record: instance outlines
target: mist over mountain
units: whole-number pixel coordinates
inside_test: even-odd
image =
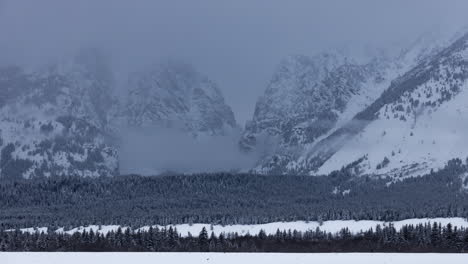
[[[215,83],[208,78],[199,73],[190,65],[180,62],[166,62],[141,72],[131,74],[129,81],[125,84],[129,89],[128,93],[124,95],[122,112],[119,116],[127,125],[137,127],[160,126],[183,130],[195,136],[200,134],[215,135],[222,135],[235,128],[237,124],[231,108],[225,103],[223,95]]]
[[[356,172],[367,174],[382,174],[403,177],[421,175],[442,167],[449,160],[453,158],[466,159],[465,149],[467,144],[463,135],[466,133],[465,118],[466,101],[465,96],[467,84],[467,63],[468,35],[464,35],[449,46],[424,60],[415,67],[400,77],[394,80],[389,88],[370,106],[355,116],[354,120],[363,120],[364,126],[351,132],[356,134],[345,143],[320,168],[325,173],[338,160],[344,157],[357,160],[355,154],[362,158],[356,165]],[[334,135],[330,135],[330,139],[341,133],[341,138],[351,131],[340,131]],[[319,150],[313,154],[309,158],[321,160]]]
[[[4,67],[0,69],[2,98],[0,106],[0,117],[1,175],[6,178],[37,177],[57,175],[104,176],[115,175],[118,171],[118,155],[113,144],[113,137],[109,135],[110,113],[114,106],[112,98],[112,80],[111,73],[104,59],[95,52],[88,49],[67,62],[47,66],[37,71],[31,71],[15,66]]]
[[[201,74],[192,66],[182,62],[168,61],[130,75],[126,85],[129,89],[122,99],[122,106],[115,119],[115,123],[120,141],[119,147],[122,173],[158,174],[168,172],[177,172],[190,173],[212,171],[246,170],[250,168],[254,154],[244,155],[237,147],[240,130],[230,106],[226,104],[223,96],[217,85],[207,77]]]
[[[195,70],[192,66],[180,62],[162,63],[146,71],[129,74],[128,81],[119,85],[105,56],[98,50],[86,50],[80,52],[73,60],[44,66],[32,71],[15,66],[1,68],[2,101],[1,106],[1,170],[3,177],[35,177],[57,175],[103,176],[124,173],[137,173],[152,175],[170,171],[185,172],[189,173],[216,170],[232,170],[249,169],[251,161],[237,147],[240,129],[229,106],[225,104],[223,96],[215,83]],[[119,88],[122,84],[127,90],[127,95],[119,96]]]
[[[0,168],[2,177],[33,177],[59,175],[101,176],[136,173],[148,175],[167,172],[248,171],[264,174],[326,174],[352,164],[356,175],[419,175],[441,167],[452,158],[465,158],[464,125],[464,90],[465,86],[463,45],[453,47],[466,32],[465,2],[454,0],[442,5],[439,1],[397,1],[382,3],[366,0],[338,4],[324,1],[289,4],[273,1],[222,3],[213,0],[195,4],[176,1],[73,1],[46,0],[40,2],[4,0],[0,4],[0,59]]]
[[[42,252],[124,252],[149,259],[161,252],[168,263],[178,263],[187,256],[187,263],[193,262],[193,252],[259,252],[286,253],[344,251],[357,252],[468,252],[468,21],[466,0],[350,0],[235,0],[0,0],[0,263],[19,260],[25,251],[38,251],[30,259]],[[203,253],[203,262],[217,262],[217,256]],[[95,255],[79,254],[71,260],[78,263],[81,255],[92,261]],[[107,253],[102,258],[114,257]]]
[[[266,174],[304,174],[329,173],[347,166],[362,159],[374,159],[373,155],[361,150],[369,146],[378,146],[378,142],[368,142],[369,136],[361,135],[360,143],[355,145],[338,160],[333,158],[325,164],[326,170],[320,168],[326,160],[350,140],[362,128],[366,127],[370,120],[362,119],[362,114],[389,95],[401,76],[418,68],[427,67],[427,62],[436,57],[450,56],[443,50],[464,36],[466,28],[453,33],[432,32],[421,35],[410,45],[394,56],[381,55],[372,58],[366,63],[355,62],[350,58],[334,54],[323,53],[314,57],[294,56],[282,61],[273,75],[272,79],[263,96],[258,100],[252,122],[248,122],[240,143],[241,147],[248,151],[256,148],[256,141],[264,141],[265,137],[275,139],[275,146],[260,159],[253,171]],[[358,173],[369,174],[380,173],[382,162],[388,163],[388,157],[382,156],[365,170]],[[417,162],[407,164],[405,157],[394,168],[393,175],[401,175],[403,167],[411,168],[413,176],[416,172],[415,167],[423,166]],[[433,164],[424,167],[433,169],[442,167],[450,158],[463,157],[461,153],[457,155],[448,155],[440,160],[432,158],[432,162],[438,161],[438,165]],[[380,151],[387,151],[389,156],[394,156],[396,152],[400,153],[407,147],[404,143],[392,150],[385,150],[386,147],[379,146]],[[387,130],[396,129],[398,124],[381,124],[382,134],[386,134]],[[438,122],[425,125],[434,131],[438,131]],[[453,66],[447,72],[461,72]],[[430,98],[434,93],[426,93],[426,98]],[[463,58],[456,61],[462,64]],[[440,62],[433,62],[441,67]],[[413,85],[420,85],[416,80]],[[429,171],[418,171],[423,174]],[[453,151],[453,147],[449,147],[449,151]],[[405,108],[408,113],[412,110]],[[400,135],[403,140],[406,136]],[[415,111],[420,114],[422,110]],[[448,86],[444,83],[441,87]],[[431,107],[426,104],[425,108]],[[404,117],[399,118],[406,121]]]
[[[290,162],[296,159],[305,146],[312,144],[355,113],[360,108],[372,101],[378,93],[378,86],[384,86],[384,77],[381,68],[385,67],[385,62],[377,59],[366,65],[360,65],[341,55],[324,53],[311,58],[304,56],[292,56],[282,61],[273,76],[264,96],[258,100],[252,122],[248,123],[240,144],[246,150],[255,149],[257,138],[268,137],[277,138],[278,143],[275,152],[268,154],[255,170],[264,173],[283,173],[288,172],[287,167]],[[349,100],[351,105],[349,111],[347,108]]]
[[[438,31],[451,31],[467,23],[465,11],[468,4],[463,0],[429,0],[376,2],[372,0],[342,1],[337,0],[299,1],[293,4],[277,0],[262,0],[253,2],[248,0],[232,1],[205,0],[197,3],[183,0],[141,0],[136,3],[125,0],[83,0],[79,1],[45,0],[40,1],[20,0],[3,0],[0,9],[0,64],[41,64],[46,61],[73,56],[80,48],[89,46],[101,48],[112,55],[112,62],[118,72],[131,72],[142,65],[152,64],[167,58],[176,58],[191,64],[219,85],[240,124],[251,119],[257,98],[262,95],[277,64],[288,55],[295,54],[310,56],[331,49],[340,51],[350,57],[357,57],[365,59],[382,51],[396,53],[420,36],[423,32]],[[126,74],[116,74],[118,79]]]

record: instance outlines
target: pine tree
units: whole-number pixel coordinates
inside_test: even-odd
[[[172,226],[171,226],[168,231],[168,246],[170,251],[175,251],[178,245],[178,236],[177,231],[172,228]]]
[[[267,238],[267,236],[264,230],[262,228],[259,232],[258,237],[259,239],[263,240]]]
[[[431,231],[430,238],[432,246],[439,246],[441,242],[441,235],[439,227],[437,223],[434,223],[432,228]]]
[[[154,230],[152,226],[150,226],[148,230],[149,231],[144,234],[144,245],[146,249],[146,250],[151,251],[155,251],[154,238]]]
[[[205,227],[203,227],[199,235],[198,240],[198,244],[200,251],[205,252],[207,252],[209,248],[209,242],[208,233]]]

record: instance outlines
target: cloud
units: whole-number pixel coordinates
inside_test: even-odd
[[[126,174],[135,173],[145,175],[155,175],[168,172],[189,173],[227,171],[239,171],[246,170],[252,167],[255,159],[254,153],[249,154],[241,153],[238,147],[238,140],[239,136],[238,132],[234,131],[229,135],[224,136],[208,137],[200,136],[196,139],[186,133],[173,129],[151,128],[126,128],[121,130],[120,136],[122,143],[119,150],[121,173]]]
[[[303,0],[290,1],[274,0],[202,0],[198,1],[182,0],[140,0],[136,1],[120,0],[4,0],[3,11],[0,15],[0,62],[41,62],[51,58],[69,55],[84,44],[106,47],[116,58],[115,65],[124,71],[145,63],[150,63],[163,57],[175,57],[187,61],[219,83],[227,99],[241,122],[250,119],[258,96],[262,94],[277,63],[285,56],[291,54],[311,55],[322,50],[332,48],[347,49],[353,54],[363,47],[398,47],[413,40],[421,33],[437,27],[443,30],[466,23],[468,19],[465,14],[468,7],[467,0],[396,0],[390,1],[368,0],[317,0],[313,1]]]

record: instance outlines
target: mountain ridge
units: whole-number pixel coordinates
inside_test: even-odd
[[[136,77],[135,82],[128,82],[130,93],[129,100],[121,103],[115,93],[115,79],[107,59],[98,50],[82,51],[73,59],[32,70],[14,66],[0,68],[0,178],[29,178],[55,175],[80,176],[113,176],[119,174],[121,161],[119,156],[122,137],[121,131],[122,125],[126,127],[164,126],[165,128],[179,130],[192,136],[219,136],[237,127],[233,112],[229,106],[225,104],[223,96],[216,84],[187,65],[181,64],[167,64],[157,68],[156,73],[151,71],[132,76]],[[141,88],[141,82],[148,88],[148,93],[136,97],[132,92]],[[155,106],[159,112],[151,112],[151,106]],[[148,114],[155,114],[153,119],[147,118]],[[182,127],[172,126],[176,123],[181,123]],[[162,87],[156,84],[163,83]]]
[[[353,154],[354,160],[345,159],[346,163],[335,162],[334,167],[330,167],[325,171],[319,169],[331,156],[374,120],[373,114],[379,109],[390,101],[394,100],[399,91],[408,91],[417,87],[419,83],[427,82],[428,76],[418,76],[418,71],[424,73],[430,65],[434,68],[443,63],[442,59],[450,55],[457,46],[463,51],[463,45],[466,35],[457,40],[447,48],[442,46],[449,41],[443,40],[436,42],[431,42],[425,47],[426,43],[417,43],[411,46],[417,50],[404,50],[395,61],[383,60],[380,75],[373,75],[379,78],[382,84],[379,89],[377,84],[372,82],[367,90],[362,79],[356,78],[356,74],[351,74],[351,77],[344,75],[339,75],[340,71],[335,71],[335,75],[330,75],[332,87],[340,87],[340,82],[335,82],[340,76],[344,79],[350,90],[358,91],[362,88],[365,97],[370,93],[374,99],[367,100],[367,104],[362,103],[354,110],[354,114],[345,115],[346,107],[353,108],[353,97],[349,98],[344,102],[345,106],[341,113],[344,117],[339,120],[325,116],[324,121],[334,123],[316,140],[295,151],[293,155],[283,149],[270,151],[273,155],[272,161],[261,161],[252,171],[261,173],[300,174],[330,173],[333,169],[337,170],[362,159],[366,159],[368,155],[364,152],[361,156],[357,157]],[[374,71],[379,72],[372,63],[368,63]],[[339,97],[336,93],[332,93],[334,98]],[[354,67],[366,67],[362,65],[354,65]],[[445,97],[450,97],[449,93],[445,92]],[[352,82],[348,80],[357,80],[362,82]],[[372,169],[366,172],[373,174]],[[405,82],[405,78],[412,79]],[[341,67],[350,67],[346,64]],[[449,100],[449,98],[439,100]]]

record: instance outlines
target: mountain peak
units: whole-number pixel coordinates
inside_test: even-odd
[[[202,133],[213,135],[223,134],[225,129],[237,127],[232,109],[226,105],[223,95],[216,84],[205,76],[196,71],[191,65],[173,61],[153,66],[143,71],[131,75],[128,85],[130,89],[123,116],[126,116],[128,124],[135,126],[158,126],[179,128],[195,135]]]

